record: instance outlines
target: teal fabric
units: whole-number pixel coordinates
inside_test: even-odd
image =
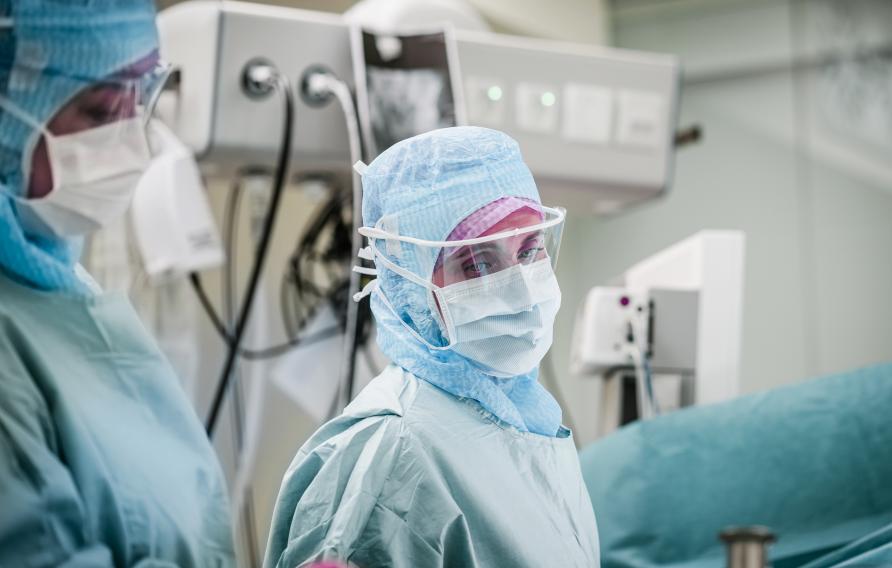
[[[581,457],[584,478],[601,522],[602,562],[605,567],[636,566],[704,567],[721,565],[724,552],[716,534],[729,525],[765,525],[774,530],[780,540],[771,548],[774,568],[800,566],[852,543],[892,522],[892,365],[882,365],[818,379],[722,403],[678,412],[644,423],[631,425],[583,450]]]
[[[485,128],[466,126],[440,129],[416,136],[393,145],[370,164],[363,176],[363,223],[372,227],[383,217],[385,228],[403,235],[427,240],[442,241],[467,217],[482,207],[505,197],[514,196],[541,203],[537,187],[530,171],[523,161],[518,144],[505,133]],[[538,369],[524,375],[507,379],[492,377],[466,358],[450,350],[432,350],[412,336],[381,300],[379,293],[386,294],[400,317],[434,346],[447,344],[428,303],[429,290],[378,264],[378,291],[371,296],[371,306],[376,320],[378,345],[391,361],[417,376],[459,397],[474,399],[500,419],[522,430],[554,437],[561,427],[562,412],[557,402],[538,381]],[[431,278],[438,254],[422,255],[416,247],[400,243],[378,241],[378,248],[396,264],[425,279]],[[395,246],[399,254],[389,254]]]
[[[808,564],[805,568],[828,568],[885,567],[892,566],[892,523],[875,532],[839,550]]]
[[[225,483],[214,453],[173,372],[140,323],[124,296],[99,294],[89,298],[36,291],[0,276],[0,567],[70,567],[225,567],[234,565]]]
[[[458,398],[392,365],[359,394],[343,415],[322,427],[301,449],[284,478],[273,518],[265,567],[292,568],[318,560],[347,560],[359,568],[511,567],[515,568],[557,566],[593,568],[598,566],[598,539],[594,515],[580,473],[578,457],[569,430],[563,429],[558,437],[547,437],[520,431],[495,418],[474,401]]]
[[[158,48],[154,0],[0,0],[0,16],[12,18],[13,29],[0,30],[0,92],[41,124],[46,124],[64,104],[85,87],[150,55]],[[20,223],[13,197],[23,197],[27,186],[27,166],[41,132],[0,108],[0,269],[19,281],[39,289],[87,293],[72,270],[80,255],[82,239],[42,238],[25,233]]]

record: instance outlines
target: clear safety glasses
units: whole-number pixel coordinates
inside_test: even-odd
[[[111,76],[96,80],[60,75],[58,80],[64,80],[75,94],[44,125],[7,97],[0,95],[0,107],[47,135],[54,137],[61,137],[83,133],[90,131],[91,143],[95,147],[112,146],[123,140],[130,140],[137,130],[143,136],[161,92],[171,72],[171,66],[164,62],[156,62],[147,70],[130,68]]]
[[[147,70],[131,67],[113,75],[99,79],[69,78],[83,83],[83,87],[77,90],[77,94],[60,112],[67,113],[72,119],[65,134],[102,126],[128,119],[142,119],[143,123],[147,123],[153,112],[159,97],[171,73],[171,65],[163,61],[159,61]]]
[[[147,123],[151,117],[159,98],[173,71],[173,66],[169,63],[162,60],[157,63],[154,68],[140,78],[139,90],[140,96],[141,113]]]
[[[416,282],[423,281],[427,287],[443,288],[463,282],[477,281],[482,285],[500,280],[498,274],[521,271],[525,273],[538,272],[543,266],[551,273],[557,261],[565,217],[565,209],[559,208],[541,207],[542,215],[519,216],[517,226],[511,226],[511,219],[502,222],[506,229],[495,234],[457,241],[429,241],[396,234],[387,230],[388,219],[382,219],[374,228],[364,227],[359,229],[360,234],[368,238],[372,255],[386,267],[393,269],[393,260],[409,253],[415,262],[402,264],[416,267],[410,278]],[[398,266],[396,272],[404,272],[403,266]],[[397,219],[392,225],[396,227],[400,224]]]

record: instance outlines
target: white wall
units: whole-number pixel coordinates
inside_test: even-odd
[[[582,442],[590,440],[594,431],[594,381],[570,376],[567,372],[574,309],[590,286],[604,283],[636,261],[700,229],[741,229],[747,233],[747,245],[741,380],[745,392],[761,390],[813,376],[892,359],[892,220],[892,175],[887,170],[892,149],[892,118],[886,124],[889,139],[875,133],[865,139],[863,126],[838,119],[850,112],[834,90],[857,91],[862,82],[871,88],[883,82],[875,78],[853,80],[833,66],[790,67],[793,59],[811,59],[829,44],[851,52],[854,43],[879,45],[892,43],[892,4],[881,0],[849,2],[719,1],[615,1],[613,35],[616,46],[680,54],[686,69],[681,108],[681,125],[701,124],[706,135],[700,144],[679,150],[674,187],[665,198],[612,218],[571,217],[565,234],[559,274],[565,300],[558,324],[553,352]],[[892,93],[892,59],[872,63],[873,72],[883,74]]]
[[[609,45],[609,22],[605,0],[465,0],[478,11],[497,32],[510,34],[536,37],[557,38],[568,41]]]

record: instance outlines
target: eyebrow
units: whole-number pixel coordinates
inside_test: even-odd
[[[459,260],[463,260],[469,257],[494,250],[498,251],[498,247],[490,244],[487,247],[485,243],[484,245],[474,245],[462,247],[453,257]]]
[[[118,81],[106,79],[102,81],[94,84],[87,89],[83,91],[84,94],[89,95],[106,92],[123,92],[128,90],[127,86]]]

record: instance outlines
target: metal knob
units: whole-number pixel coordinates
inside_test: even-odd
[[[267,97],[272,94],[276,87],[276,83],[279,79],[279,74],[277,69],[273,64],[266,60],[261,58],[257,58],[248,62],[243,70],[241,81],[243,92],[251,98],[262,99]]]
[[[767,546],[776,541],[776,536],[766,527],[756,526],[748,527],[729,527],[720,533],[720,539],[727,544],[727,568],[766,568],[768,561]]]

